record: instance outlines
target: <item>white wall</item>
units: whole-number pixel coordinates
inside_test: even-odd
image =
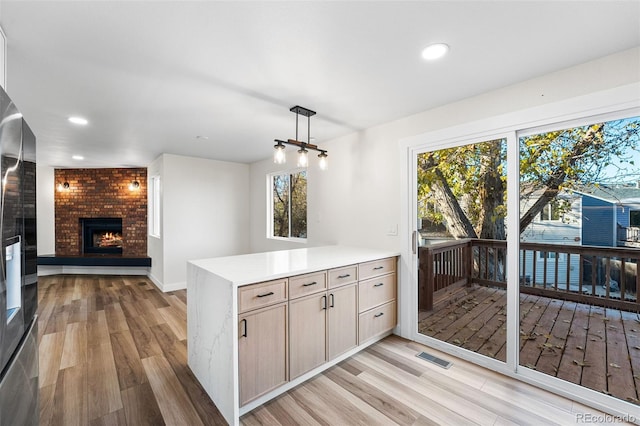
[[[247,253],[249,249],[249,165],[174,155],[162,154],[162,165],[163,208],[162,215],[162,280],[161,287],[165,292],[186,287],[186,262],[190,260]]]
[[[308,194],[309,246],[331,243],[400,250],[401,238],[387,234],[400,223],[402,206],[400,200],[401,178],[400,166],[404,160],[399,145],[400,139],[558,101],[640,81],[640,47],[490,92],[326,142],[319,143],[329,151],[330,169],[324,172],[310,172]],[[271,158],[251,165],[251,251],[261,251],[285,248],[280,242],[266,239],[266,218],[265,213],[266,197],[265,172],[274,170]]]
[[[55,186],[54,177],[54,168],[47,166],[36,166],[36,176],[37,230],[37,251],[38,255],[55,254],[55,222],[54,199],[54,190]]]
[[[152,258],[152,264],[149,273],[150,279],[159,287],[163,285],[164,281],[164,255],[163,244],[164,230],[162,218],[164,219],[162,203],[160,206],[160,237],[147,236],[147,255]],[[163,192],[164,188],[164,156],[161,156],[156,159],[148,166],[147,171],[148,205],[151,203],[151,193],[149,183],[152,176],[160,176],[160,182],[161,202],[164,200]]]

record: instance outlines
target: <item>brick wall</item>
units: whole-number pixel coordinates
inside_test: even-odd
[[[55,179],[55,249],[58,256],[82,254],[82,243],[80,218],[118,217],[123,219],[123,256],[147,256],[147,168],[122,168],[104,169],[56,169],[54,173]],[[141,184],[137,190],[132,190],[128,187],[135,179]],[[57,187],[65,182],[69,182],[69,188],[61,190]]]

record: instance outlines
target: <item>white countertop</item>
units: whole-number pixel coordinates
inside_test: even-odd
[[[249,254],[188,261],[189,263],[208,271],[228,281],[237,286],[275,279],[375,260],[395,256],[399,256],[399,252],[375,249],[338,246],[317,247]]]

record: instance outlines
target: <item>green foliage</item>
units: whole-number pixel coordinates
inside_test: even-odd
[[[433,184],[438,178],[436,174],[436,168],[441,172],[451,190],[469,219],[475,226],[478,222],[484,203],[479,189],[484,178],[483,173],[497,173],[502,181],[506,183],[506,140],[495,140],[425,153],[418,156],[418,198],[420,207],[419,216],[427,218],[436,223],[442,223],[444,219],[443,215],[438,206],[430,200]],[[506,213],[506,203],[492,214],[503,217]],[[496,164],[494,168],[483,167],[483,164]],[[506,191],[503,195],[506,201]]]
[[[620,180],[629,173],[628,167],[633,166],[633,157],[639,148],[640,116],[630,119],[618,120],[538,134],[520,138],[520,180],[533,190],[545,187],[547,183],[562,174],[562,182],[558,189],[574,188],[578,186],[597,184],[604,176],[604,172],[614,165],[618,168]]]
[[[532,206],[530,211],[521,212],[521,232],[526,227],[532,217],[540,213],[546,203],[553,200],[559,191],[584,186],[594,186],[607,179],[615,183],[639,179],[640,175],[634,164],[640,148],[640,117],[624,119],[521,137],[519,142],[520,162],[521,199],[527,197],[540,198],[541,204]],[[500,226],[504,226],[503,220],[506,214],[506,140],[495,140],[425,153],[418,157],[418,183],[419,217],[424,217],[436,223],[446,223],[451,211],[450,206],[438,205],[434,200],[434,189],[443,179],[467,218],[476,230],[488,219]],[[569,209],[566,205],[559,203],[560,211]],[[491,186],[491,182],[502,182],[502,185]],[[539,197],[544,192],[546,197]]]

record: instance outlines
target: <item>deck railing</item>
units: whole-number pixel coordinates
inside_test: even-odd
[[[617,240],[620,242],[629,242],[636,243],[640,242],[640,227],[617,227]]]
[[[640,261],[640,250],[632,248],[542,244],[520,242],[519,274],[520,292],[635,312],[640,312],[637,294],[640,283],[638,268]],[[507,282],[506,257],[506,241],[467,239],[447,242],[419,248],[419,306],[421,310],[431,310],[436,303],[447,299],[450,294],[467,285],[476,284],[485,286],[506,288]]]

